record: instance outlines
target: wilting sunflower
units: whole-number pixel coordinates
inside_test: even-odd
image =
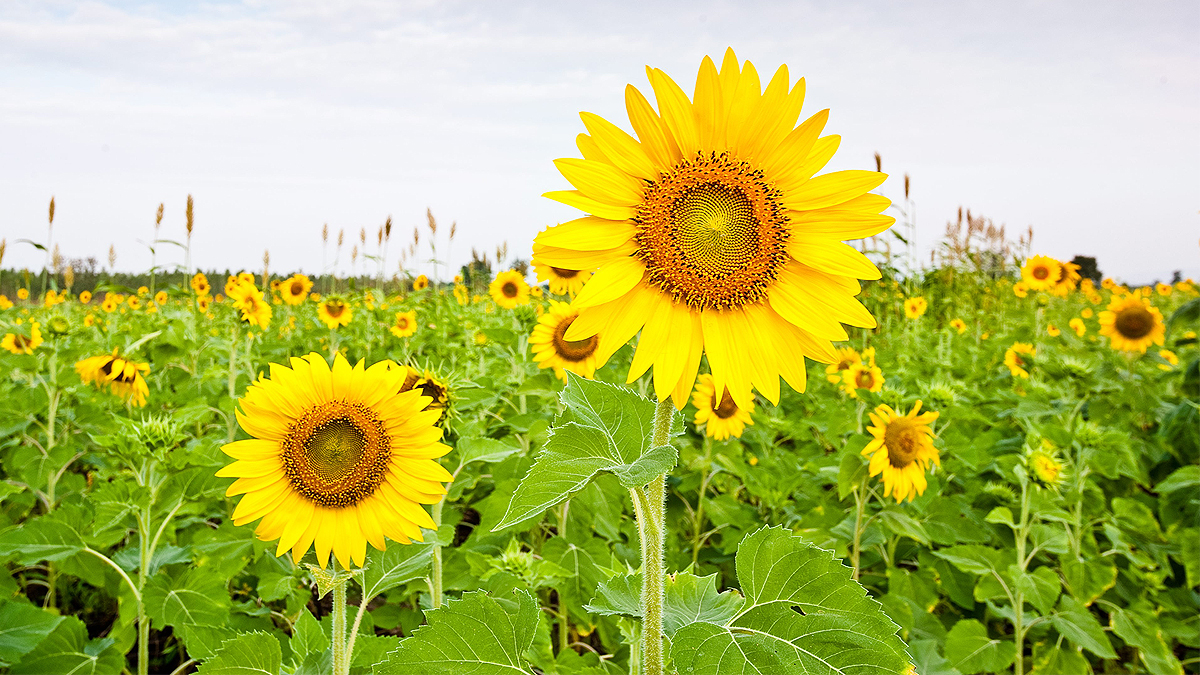
[[[119,356],[118,350],[114,348],[113,353],[84,359],[75,364],[75,369],[83,383],[93,385],[102,391],[106,390],[136,407],[144,407],[149,391],[143,375],[151,370],[149,364],[141,363]]]
[[[959,318],[955,318],[949,322],[949,326],[955,330],[956,330],[958,334],[962,334],[967,330],[967,326],[966,322]]]
[[[1100,334],[1109,337],[1112,348],[1120,351],[1145,353],[1151,345],[1164,345],[1165,326],[1161,312],[1146,300],[1137,296],[1130,295],[1122,298],[1113,298],[1106,310],[1099,313]]]
[[[209,295],[211,291],[211,287],[206,276],[202,273],[197,272],[190,281],[190,285],[196,295],[201,296]]]
[[[391,333],[395,336],[400,338],[412,336],[417,331],[416,310],[411,310],[407,312],[397,312],[395,315],[395,323],[390,328]]]
[[[881,390],[885,380],[880,369],[873,361],[869,363],[855,363],[842,373],[843,389],[852,398],[858,398],[857,389],[864,389],[873,393],[877,393]]]
[[[297,273],[292,276],[283,282],[280,287],[280,293],[284,302],[293,306],[302,304],[307,297],[314,283],[305,275]]]
[[[845,347],[836,349],[837,361],[826,366],[827,381],[836,384],[842,381],[842,372],[847,370],[852,366],[861,362],[861,357],[859,352],[849,347]]]
[[[84,290],[79,293],[78,299],[81,304],[88,304],[91,302],[93,295],[91,291]]]
[[[328,298],[318,305],[318,318],[326,325],[328,329],[333,330],[340,326],[346,326],[351,322],[353,311],[349,304],[338,298]]]
[[[255,534],[263,541],[279,540],[276,555],[290,551],[297,562],[314,546],[319,565],[327,566],[331,551],[343,567],[364,565],[367,543],[383,551],[387,539],[402,543],[423,540],[422,529],[436,526],[421,504],[436,504],[446,492],[442,483],[450,481],[452,476],[434,460],[450,451],[441,441],[442,431],[434,425],[439,413],[423,411],[430,400],[419,391],[400,392],[406,371],[384,361],[365,369],[361,361],[353,367],[338,353],[331,368],[323,357],[315,353],[290,360],[290,367],[271,363],[270,377],[257,380],[242,397],[237,415],[241,427],[253,438],[224,445],[222,450],[237,461],[219,470],[217,476],[238,478],[227,490],[228,495],[245,494],[232,514],[236,526],[261,518]]]
[[[1069,295],[1071,291],[1076,289],[1081,278],[1079,273],[1080,265],[1069,262],[1061,262],[1059,270],[1059,275],[1054,286],[1050,291],[1055,295],[1061,297],[1065,297]]]
[[[415,278],[413,283],[413,287],[414,291],[420,291],[426,289],[429,285],[429,280],[427,276],[422,274]]]
[[[791,86],[787,67],[781,67],[763,90],[756,68],[727,51],[719,71],[710,58],[703,59],[692,100],[661,70],[647,69],[658,111],[632,85],[626,88],[626,106],[637,139],[597,115],[581,114],[588,134],[577,137],[583,159],[559,159],[555,165],[577,189],[549,193],[545,196],[591,214],[538,234],[533,250],[540,262],[564,269],[597,269],[572,303],[582,312],[565,337],[577,341],[603,332],[617,347],[641,331],[629,382],[654,367],[654,389],[660,401],[672,396],[677,407],[685,405],[697,375],[702,354],[706,354],[717,390],[728,388],[739,406],[750,407],[753,387],[777,404],[780,375],[798,392],[806,387],[804,356],[826,363],[838,360],[829,341],[848,339],[842,324],[874,328],[874,318],[853,296],[860,291],[857,279],[879,279],[880,273],[868,259],[842,241],[876,235],[895,221],[882,213],[890,200],[871,193],[887,176],[871,171],[841,171],[813,177],[831,158],[841,138],[820,135],[828,115],[823,110],[797,126],[805,89],[803,79]],[[613,353],[602,346],[598,360],[602,363]]]
[[[530,292],[529,287],[521,273],[515,270],[509,270],[498,274],[489,286],[489,293],[497,305],[506,309],[512,309],[519,305],[529,304]]]
[[[1027,363],[1021,356],[1036,356],[1036,351],[1032,344],[1016,342],[1007,349],[1004,358],[1004,363],[1009,369],[1012,376],[1016,377],[1025,378],[1029,378],[1029,373],[1025,368]]]
[[[873,425],[867,429],[873,437],[861,454],[870,457],[869,472],[871,476],[883,474],[884,496],[893,496],[897,502],[910,501],[923,493],[927,487],[926,471],[930,462],[940,467],[940,454],[933,444],[934,434],[930,425],[940,414],[936,412],[918,413],[922,404],[919,400],[907,414],[900,414],[887,405],[880,405],[869,415]]]
[[[715,394],[714,380],[710,374],[699,374],[692,396],[692,403],[698,408],[693,421],[697,427],[703,425],[706,435],[716,440],[725,440],[731,437],[740,437],[746,425],[753,425],[754,402],[747,408],[742,408],[734,400],[727,389],[723,390],[722,395],[718,398]]]
[[[8,333],[0,340],[0,347],[13,354],[31,355],[34,351],[43,341],[39,322],[34,321],[29,323],[29,330],[28,335],[22,332]]]
[[[1022,280],[1029,290],[1038,291],[1051,290],[1058,282],[1061,272],[1061,264],[1053,258],[1038,255],[1029,258],[1021,269]]]
[[[235,284],[229,296],[233,303],[235,308],[241,311],[241,318],[251,325],[265,328],[269,326],[273,311],[270,304],[264,298],[263,293],[252,282]]]
[[[569,327],[577,319],[579,311],[567,303],[550,300],[550,310],[540,317],[529,338],[529,344],[539,368],[553,368],[555,373],[563,382],[567,381],[567,370],[589,379],[593,378],[597,365],[596,356],[600,340],[599,336],[594,335],[579,341],[567,341],[564,336]]]
[[[1082,337],[1087,331],[1086,325],[1082,319],[1078,317],[1071,318],[1068,323],[1069,327],[1075,332],[1077,336]]]
[[[551,293],[557,295],[566,295],[573,297],[579,293],[585,283],[591,276],[591,271],[566,269],[552,266],[542,262],[535,256],[532,262],[539,282],[547,282]]]

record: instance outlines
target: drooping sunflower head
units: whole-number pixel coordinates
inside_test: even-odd
[[[923,494],[927,487],[926,471],[930,463],[940,466],[940,454],[932,443],[935,436],[931,426],[940,414],[936,412],[919,413],[922,403],[918,400],[907,414],[900,413],[885,405],[880,405],[869,415],[872,425],[868,429],[873,438],[862,451],[862,455],[870,457],[869,472],[871,476],[882,474],[885,489],[884,496],[892,496],[899,502]]]
[[[426,410],[429,399],[419,390],[399,391],[407,371],[383,361],[365,369],[362,361],[352,367],[339,353],[331,367],[318,353],[290,360],[290,367],[271,363],[270,376],[254,382],[241,400],[237,416],[242,429],[253,438],[224,445],[222,450],[237,461],[221,469],[217,476],[238,478],[227,490],[228,495],[244,494],[232,516],[238,526],[262,518],[255,531],[260,540],[279,540],[276,555],[290,551],[298,562],[312,546],[322,568],[328,564],[331,551],[342,566],[364,565],[367,542],[382,551],[388,539],[402,543],[423,540],[422,528],[432,529],[435,524],[421,505],[439,502],[452,476],[434,460],[449,451],[435,422],[440,412]]]
[[[1039,291],[1050,290],[1057,284],[1062,273],[1062,265],[1055,259],[1045,256],[1038,255],[1030,258],[1026,261],[1021,270],[1022,280],[1029,290]]]
[[[1061,297],[1066,297],[1072,291],[1076,289],[1081,278],[1079,273],[1080,265],[1069,262],[1061,262],[1059,269],[1059,273],[1052,291],[1054,295]]]
[[[1100,334],[1109,337],[1111,347],[1117,351],[1144,353],[1152,345],[1164,345],[1165,326],[1161,312],[1141,296],[1129,295],[1124,297],[1114,297],[1106,310],[1099,313]]]
[[[566,339],[564,335],[579,315],[579,311],[573,308],[567,303],[551,300],[549,310],[540,317],[529,338],[529,344],[539,368],[553,368],[555,373],[563,382],[567,381],[566,371],[573,372],[585,378],[592,379],[597,366],[597,355],[600,344],[600,335],[593,335],[582,340],[572,341]]]
[[[489,286],[489,293],[496,304],[505,309],[512,309],[520,305],[525,305],[529,303],[530,293],[529,287],[521,273],[515,270],[509,270],[498,274]]]
[[[282,282],[279,291],[284,302],[294,306],[302,304],[308,296],[314,283],[305,275],[297,273]]]
[[[1029,373],[1025,366],[1029,366],[1028,357],[1036,356],[1036,350],[1032,344],[1016,342],[1006,350],[1004,358],[1004,363],[1009,369],[1013,377],[1028,378]]]
[[[119,355],[118,350],[114,348],[112,353],[83,359],[75,364],[75,369],[83,383],[93,385],[102,391],[108,391],[134,406],[141,407],[145,405],[149,391],[144,375],[150,371],[149,363],[140,363]]]
[[[861,362],[862,358],[858,351],[850,347],[844,347],[836,349],[837,361],[826,366],[827,379],[832,383],[840,383],[842,380],[842,372],[847,370],[852,366]]]
[[[396,312],[394,324],[390,328],[390,332],[397,337],[409,337],[417,331],[416,310],[410,310],[406,312]]]
[[[28,333],[19,328],[14,332],[6,334],[0,341],[0,347],[13,354],[24,355],[31,355],[37,347],[41,345],[43,341],[39,322],[33,321],[28,324]]]
[[[538,282],[547,282],[550,292],[555,295],[565,295],[573,297],[579,293],[585,283],[593,273],[589,270],[578,270],[555,267],[542,262],[535,256],[532,261]]]
[[[706,435],[716,440],[725,440],[731,437],[740,437],[746,425],[753,425],[754,403],[747,408],[740,407],[734,400],[727,389],[723,390],[721,396],[717,397],[713,377],[708,374],[699,374],[692,396],[692,403],[698,409],[693,421],[697,427],[703,426]]]
[[[317,310],[318,318],[326,325],[328,329],[333,330],[340,326],[346,326],[351,322],[353,311],[350,305],[341,298],[337,297],[329,297],[320,303]]]
[[[626,87],[626,104],[634,136],[594,114],[581,114],[588,133],[577,138],[583,159],[557,159],[557,168],[576,189],[545,195],[591,214],[540,232],[533,248],[539,263],[567,270],[595,270],[573,301],[582,315],[565,337],[576,341],[605,330],[620,345],[641,332],[630,380],[654,367],[654,388],[660,400],[670,396],[682,408],[697,377],[702,356],[706,356],[717,390],[728,388],[738,405],[748,408],[755,388],[777,403],[780,376],[800,392],[805,387],[804,355],[829,364],[837,360],[829,341],[848,339],[842,324],[874,328],[874,318],[852,297],[860,291],[857,279],[878,279],[880,273],[865,257],[841,242],[880,233],[894,221],[881,213],[891,202],[870,192],[887,177],[873,171],[843,171],[816,176],[834,154],[840,138],[821,135],[828,113],[823,110],[797,126],[805,90],[803,79],[793,85],[784,66],[763,87],[756,68],[727,51],[719,69],[705,57],[691,98],[661,70],[647,69],[658,106],[656,111],[635,87]]]
[[[927,310],[928,304],[924,297],[915,297],[907,298],[904,303],[904,311],[907,319],[913,320],[923,316]]]
[[[875,393],[881,391],[885,379],[880,368],[872,363],[855,363],[842,373],[843,390],[852,398],[858,398],[858,390],[863,389]]]
[[[429,280],[427,276],[423,274],[416,276],[413,282],[413,291],[421,291],[429,287]]]

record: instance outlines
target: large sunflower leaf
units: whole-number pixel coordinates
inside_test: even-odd
[[[629,390],[605,383],[588,380],[572,375],[562,395],[562,402],[566,408],[535,462],[514,492],[505,515],[492,531],[502,529],[536,516],[582,489],[600,472],[611,472],[626,488],[640,487],[674,467],[677,461],[677,451],[669,445],[651,447],[650,439],[656,405],[652,402]],[[673,412],[672,433],[681,428],[681,417]]]
[[[961,619],[948,632],[944,646],[946,659],[964,675],[971,675],[982,672],[993,673],[1005,671],[1016,660],[1015,645],[1010,641],[989,638],[986,627],[980,622],[974,619]]]
[[[432,547],[429,543],[402,545],[392,543],[383,552],[373,548],[368,552],[367,561],[359,579],[366,602],[392,588],[425,575],[432,558]]]
[[[0,601],[0,667],[8,666],[33,649],[62,622],[63,617],[43,610],[31,604],[12,601]]]
[[[282,658],[280,642],[272,635],[261,632],[251,632],[226,640],[216,654],[203,662],[197,671],[198,675],[276,675],[280,672]]]
[[[229,609],[229,595],[226,588],[227,580],[204,568],[192,567],[177,575],[159,574],[148,583],[144,592],[145,606],[155,628],[160,629],[166,626],[222,626],[228,621]]]
[[[664,587],[664,601],[663,622],[665,635],[672,636],[680,627],[697,622],[704,622],[723,625],[737,614],[744,602],[742,595],[735,591],[717,592],[716,573],[703,577],[687,572],[679,572],[666,577]],[[642,581],[641,572],[618,575],[601,584],[593,601],[585,607],[590,612],[603,615],[624,615],[638,618],[642,617],[641,604]]]
[[[114,648],[114,640],[110,638],[100,638],[89,640],[86,628],[80,620],[67,616],[32,650],[23,656],[8,672],[13,675],[49,673],[71,673],[75,675],[115,675],[121,672],[125,665],[124,655]]]
[[[905,673],[911,661],[897,633],[899,627],[888,618],[880,604],[867,596],[865,589],[851,578],[851,571],[828,552],[779,527],[764,527],[746,537],[739,545],[735,565],[745,601],[740,612],[723,626],[699,620],[678,629],[672,641],[672,656],[679,671],[697,675],[735,673],[747,673],[879,675]]]
[[[373,668],[374,675],[460,675],[465,672],[474,675],[530,675],[523,655],[532,645],[540,618],[538,601],[526,591],[514,591],[516,601],[499,601],[482,592],[465,592],[461,599],[448,601],[442,608],[426,611],[427,625],[420,628],[410,637],[401,641],[399,647]]]

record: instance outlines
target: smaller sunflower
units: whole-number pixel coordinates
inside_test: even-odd
[[[347,326],[351,321],[353,312],[351,306],[341,299],[336,297],[327,299],[318,305],[318,318],[326,325],[328,329],[333,330],[341,326]]]
[[[852,365],[842,373],[843,389],[852,398],[858,398],[857,390],[864,389],[873,393],[877,393],[881,390],[885,380],[879,367],[875,365],[873,359],[868,363],[860,363]]]
[[[297,273],[283,282],[280,287],[280,293],[283,300],[286,304],[294,306],[302,304],[307,297],[314,283],[305,275]]]
[[[1114,298],[1105,311],[1099,313],[1100,334],[1109,337],[1112,348],[1120,351],[1145,353],[1152,344],[1160,346],[1164,344],[1165,326],[1161,312],[1143,298],[1131,295],[1123,298]]]
[[[1166,297],[1171,295],[1174,289],[1173,285],[1167,284],[1159,283],[1155,285],[1155,290],[1158,295]]]
[[[132,309],[137,310],[141,308],[141,302],[140,297],[135,295],[131,295],[127,300],[128,306]]]
[[[119,295],[115,295],[111,293],[106,293],[104,300],[102,301],[101,308],[105,313],[111,313],[115,311],[122,301]]]
[[[144,296],[149,294],[149,288],[146,286],[140,286],[137,290],[137,296]]]
[[[0,310],[5,310],[10,308],[14,305],[7,297],[6,295],[0,294]]]
[[[567,381],[566,371],[570,371],[590,380],[593,377],[598,364],[597,354],[600,341],[600,335],[594,335],[582,340],[572,341],[565,339],[565,333],[579,315],[579,311],[566,303],[551,300],[550,310],[540,317],[529,338],[529,344],[540,369],[553,368],[555,373],[563,382]]]
[[[21,288],[17,290],[17,295],[18,299],[23,300],[27,300],[29,297],[29,290],[26,288]]]
[[[1024,281],[1020,281],[1013,284],[1013,292],[1016,297],[1021,298],[1027,297],[1029,289],[1028,285]]]
[[[1004,358],[1004,363],[1009,369],[1012,376],[1016,377],[1025,378],[1029,378],[1029,373],[1025,368],[1028,364],[1026,360],[1021,357],[1028,357],[1036,355],[1036,351],[1032,344],[1018,342],[1009,347],[1006,351]]]
[[[420,371],[408,366],[399,366],[407,369],[406,376],[400,387],[399,392],[414,390],[420,391],[422,396],[428,397],[430,401],[423,409],[423,411],[439,410],[441,413],[437,421],[438,425],[446,418],[450,405],[450,391],[446,383],[429,370]]]
[[[530,292],[529,287],[521,273],[515,270],[509,270],[498,274],[489,287],[489,292],[496,304],[505,309],[512,309],[519,305],[529,304]]]
[[[1054,487],[1060,484],[1064,477],[1064,465],[1051,447],[1035,450],[1027,454],[1026,459],[1027,467],[1037,482],[1048,487]]]
[[[1021,270],[1022,279],[1029,289],[1035,291],[1047,291],[1053,289],[1058,282],[1062,271],[1062,266],[1056,259],[1040,255],[1029,258]]]
[[[940,467],[940,454],[933,444],[935,435],[930,425],[938,418],[939,412],[919,413],[922,403],[918,400],[908,414],[902,414],[885,405],[880,405],[869,415],[872,425],[868,430],[874,438],[862,451],[862,455],[870,457],[869,472],[871,476],[882,475],[884,486],[884,497],[893,496],[898,503],[924,493],[927,487],[926,471],[930,462]]]
[[[241,311],[241,319],[251,325],[265,328],[269,326],[273,311],[269,303],[264,299],[263,292],[258,290],[253,283],[248,284],[240,283],[235,285],[230,297],[233,301],[234,307]]]
[[[198,272],[190,279],[190,285],[197,296],[206,296],[210,294],[211,290],[211,286],[206,276],[202,273]]]
[[[21,333],[7,333],[0,341],[0,347],[13,354],[18,354],[31,355],[34,351],[43,341],[39,322],[34,321],[29,324],[29,331],[28,335]]]
[[[79,294],[78,299],[80,303],[85,305],[90,303],[93,295],[91,291],[84,290]]]
[[[963,320],[959,318],[955,318],[949,322],[949,326],[957,331],[958,335],[964,333],[967,329],[967,324]]]
[[[579,293],[585,283],[590,279],[592,272],[584,270],[573,270],[551,266],[541,261],[535,256],[532,262],[539,282],[547,282],[551,293],[557,295],[565,295],[573,297]]]
[[[912,297],[906,299],[904,303],[904,311],[907,318],[911,320],[915,320],[925,314],[928,306],[924,297]]]
[[[1047,324],[1047,332],[1050,337],[1057,337],[1061,334],[1061,330],[1053,324]]]
[[[844,347],[836,349],[837,361],[826,366],[826,373],[827,380],[831,383],[836,384],[842,381],[842,372],[846,371],[852,366],[860,363],[862,359],[859,352],[849,347]]]
[[[1085,319],[1090,318],[1095,314],[1091,308],[1085,308],[1080,311],[1080,316]]]
[[[1083,320],[1078,317],[1074,317],[1068,322],[1068,326],[1075,332],[1078,337],[1081,337],[1086,334],[1087,328]]]
[[[212,300],[211,296],[206,295],[202,295],[196,298],[196,308],[202,313],[207,313],[211,304]]]
[[[390,328],[390,332],[395,336],[399,338],[410,337],[417,331],[416,310],[411,310],[407,312],[397,312],[395,315],[395,323]]]
[[[1074,263],[1068,262],[1060,263],[1060,272],[1055,284],[1051,291],[1055,295],[1059,297],[1067,297],[1071,291],[1075,290],[1081,278],[1079,272],[1080,266]]]
[[[136,407],[144,407],[149,391],[143,375],[150,370],[149,364],[136,362],[120,356],[114,347],[113,353],[84,359],[75,364],[75,369],[84,383],[93,385],[102,391],[106,390]]]
[[[716,440],[725,440],[731,437],[740,437],[746,425],[753,425],[754,404],[752,400],[749,408],[739,408],[726,387],[719,399],[715,394],[715,383],[711,374],[699,374],[692,396],[692,403],[698,409],[693,421],[697,427],[704,426],[705,435]]]
[[[464,306],[470,303],[470,292],[467,286],[466,286],[461,283],[456,283],[453,290],[453,294],[456,301],[460,306]]]
[[[429,287],[429,280],[427,276],[421,273],[413,282],[413,287],[414,291],[421,291]]]

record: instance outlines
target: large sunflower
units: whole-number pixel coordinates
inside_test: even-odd
[[[353,367],[338,353],[331,368],[322,356],[314,353],[302,358],[292,358],[290,367],[271,363],[270,378],[256,380],[241,400],[237,416],[241,427],[254,438],[224,445],[222,450],[237,461],[219,470],[217,476],[238,478],[227,490],[228,495],[245,494],[232,514],[236,526],[261,518],[256,535],[266,541],[278,539],[277,556],[289,550],[298,562],[312,545],[322,568],[328,564],[331,551],[343,567],[364,565],[367,542],[383,551],[386,538],[402,543],[424,540],[421,528],[433,529],[435,523],[421,505],[439,502],[452,476],[434,460],[450,451],[440,440],[443,432],[433,424],[440,412],[423,410],[430,400],[419,391],[399,392],[407,371],[384,361],[365,369],[361,361]]]
[[[509,270],[498,274],[489,286],[489,293],[497,305],[506,309],[512,309],[519,305],[529,304],[530,292],[529,287],[521,273],[515,270]]]
[[[597,115],[581,114],[589,134],[577,139],[583,159],[557,159],[556,166],[577,189],[545,195],[591,215],[544,230],[535,240],[534,253],[542,263],[565,269],[597,269],[573,302],[582,312],[565,337],[577,341],[605,331],[619,345],[642,331],[628,381],[634,381],[654,365],[654,388],[660,400],[672,396],[677,407],[685,405],[705,353],[718,391],[727,388],[740,407],[750,407],[753,387],[777,404],[780,375],[798,392],[806,386],[804,355],[829,364],[838,359],[829,341],[848,339],[842,324],[874,328],[874,318],[853,296],[860,291],[857,279],[877,279],[881,274],[867,258],[841,241],[876,235],[895,221],[882,213],[890,200],[868,192],[883,183],[885,174],[867,171],[841,171],[813,177],[831,158],[840,141],[839,136],[820,136],[828,115],[823,110],[797,126],[805,89],[803,79],[790,86],[787,68],[781,66],[763,91],[756,68],[727,51],[719,71],[710,58],[703,59],[692,100],[661,70],[647,69],[658,111],[631,85],[626,89],[627,108],[637,139]]]
[[[1161,312],[1146,300],[1133,294],[1122,297],[1115,297],[1104,311],[1099,313],[1100,334],[1109,337],[1112,348],[1120,351],[1145,353],[1152,344],[1161,346],[1164,344],[1165,326]]]
[[[280,287],[281,298],[289,305],[299,305],[303,303],[307,297],[314,283],[305,275],[297,273],[288,279],[283,281]]]
[[[539,282],[547,282],[551,293],[557,295],[567,295],[573,297],[579,293],[585,283],[591,276],[591,271],[567,269],[552,266],[542,262],[535,256],[532,262]]]
[[[868,430],[873,437],[861,453],[870,457],[869,472],[871,476],[882,474],[885,497],[892,495],[898,503],[922,494],[927,487],[926,471],[930,462],[940,467],[940,454],[933,444],[934,433],[929,425],[940,416],[936,411],[918,414],[923,402],[917,401],[912,409],[906,414],[899,413],[886,405],[880,405],[869,415],[872,425]]]
[[[563,336],[578,316],[579,312],[567,303],[550,300],[550,310],[542,315],[533,330],[528,341],[539,368],[553,368],[555,373],[563,382],[567,381],[566,371],[570,371],[588,379],[592,378],[597,366],[596,356],[601,337],[594,335],[579,341],[569,341]]]
[[[144,407],[149,391],[143,375],[151,370],[149,364],[141,363],[119,356],[118,350],[114,348],[111,354],[86,358],[76,363],[75,368],[83,383],[93,385],[102,391],[106,389],[136,407]]]
[[[754,402],[746,409],[736,403],[727,389],[723,390],[721,396],[717,398],[713,377],[708,374],[699,374],[691,399],[697,410],[693,421],[698,426],[703,425],[706,435],[716,440],[725,440],[731,437],[740,437],[746,425],[753,425]]]
[[[1058,282],[1061,272],[1061,264],[1053,258],[1038,255],[1029,258],[1021,269],[1022,280],[1029,290],[1044,291],[1053,289]]]

